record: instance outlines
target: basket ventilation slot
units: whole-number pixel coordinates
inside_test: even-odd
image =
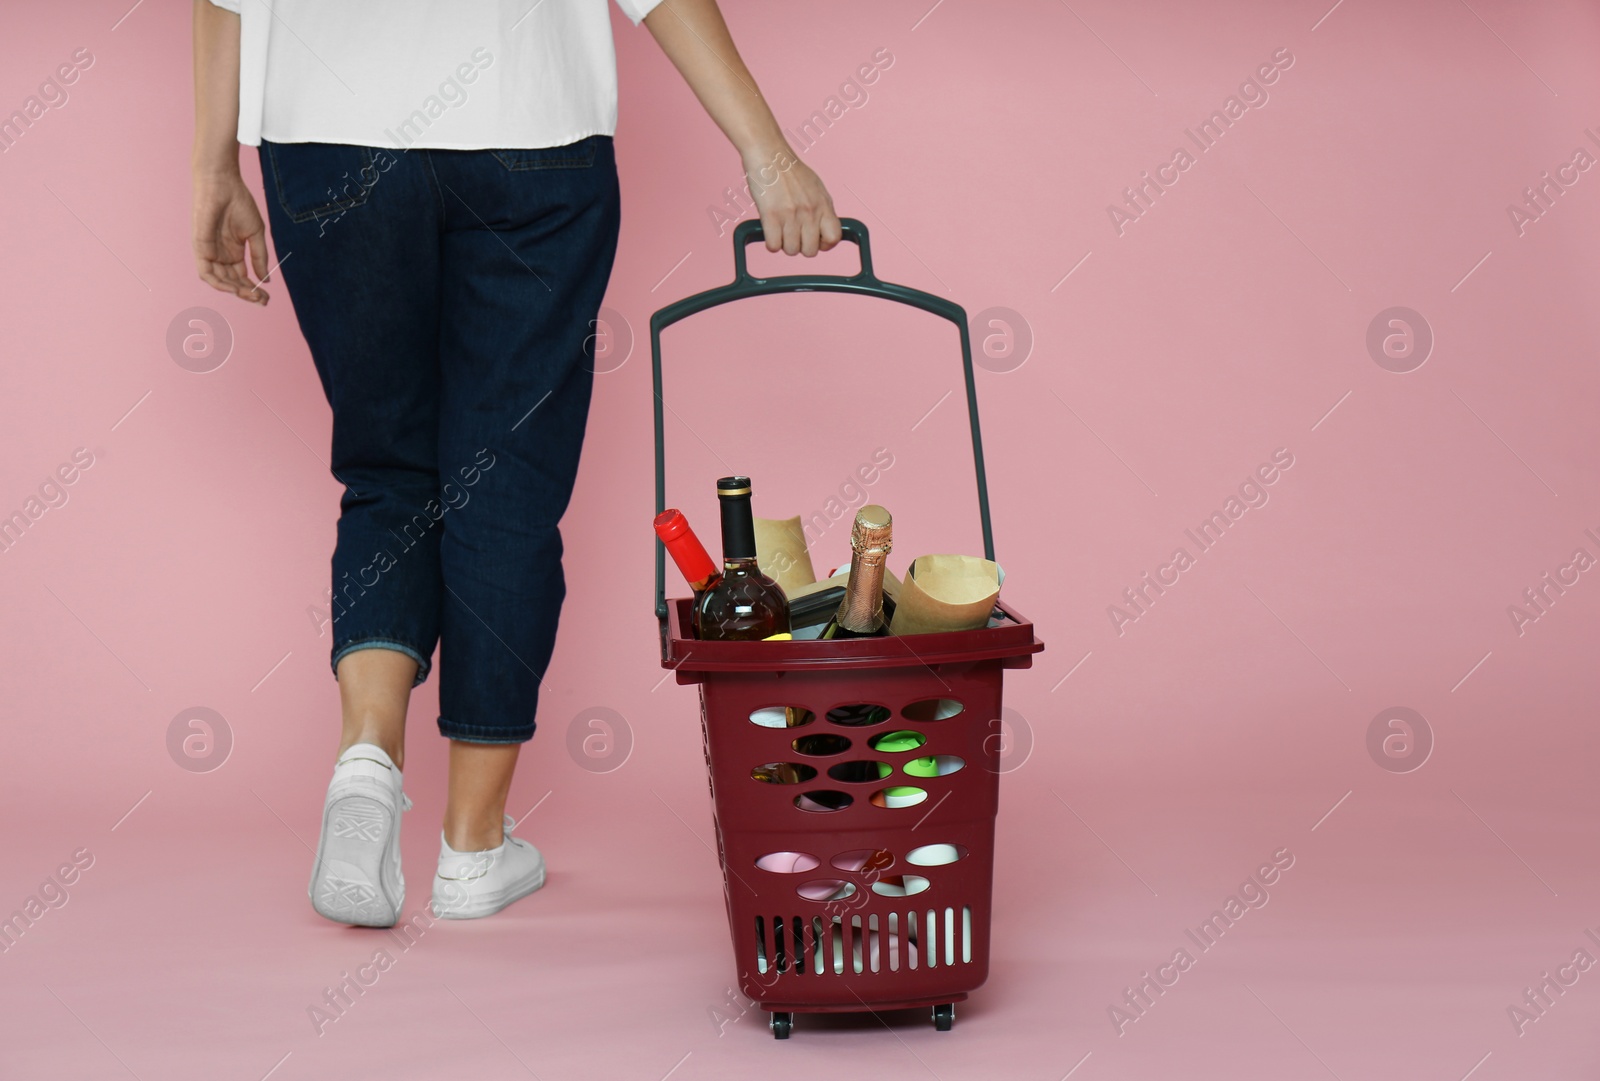
[[[972,958],[972,928],[971,905],[961,905],[959,910],[952,906],[897,912],[809,917],[755,916],[755,963],[757,972],[802,975],[892,972],[970,963]]]

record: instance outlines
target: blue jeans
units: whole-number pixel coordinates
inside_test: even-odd
[[[282,275],[332,412],[331,472],[344,485],[332,564],[332,666],[353,649],[395,649],[417,660],[416,684],[428,677],[436,643],[440,653],[440,733],[451,739],[488,743],[524,742],[534,735],[539,686],[551,656],[565,590],[559,522],[569,503],[586,425],[594,374],[585,347],[612,269],[621,219],[612,138],[598,135],[567,146],[529,150],[394,150],[341,144],[262,144],[260,151],[270,226]]]

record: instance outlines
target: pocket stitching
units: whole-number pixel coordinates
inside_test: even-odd
[[[595,159],[595,147],[591,141],[587,155],[543,158],[520,161],[509,161],[505,155],[506,150],[496,149],[491,152],[507,171],[530,171],[542,169],[566,169],[592,167]]]
[[[365,204],[370,189],[363,185],[360,195],[350,198],[337,199],[305,211],[295,211],[288,204],[277,158],[278,144],[268,144],[268,155],[273,171],[278,203],[293,223],[300,224],[347,211]],[[375,165],[370,147],[358,146],[363,163],[358,172],[365,173]]]

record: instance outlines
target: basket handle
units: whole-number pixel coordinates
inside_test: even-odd
[[[735,229],[733,238],[735,277],[731,283],[688,296],[653,313],[650,320],[652,359],[656,505],[657,515],[666,509],[664,438],[664,408],[660,338],[663,329],[691,315],[728,302],[755,296],[792,292],[837,292],[877,297],[903,303],[952,321],[959,332],[981,526],[985,557],[993,562],[995,556],[968,322],[965,310],[959,304],[923,291],[879,280],[873,272],[868,228],[858,219],[840,218],[843,238],[858,245],[862,269],[851,276],[803,274],[756,278],[748,273],[745,247],[765,237],[759,220],[742,221]],[[657,538],[655,548],[655,578],[656,610],[664,641],[668,612],[665,590],[665,547]]]
[[[734,235],[734,250],[735,284],[763,283],[771,279],[758,279],[751,276],[747,269],[747,249],[750,244],[765,241],[764,230],[761,221],[752,219],[742,222],[736,227]],[[884,284],[875,276],[872,266],[870,240],[866,227],[858,219],[840,218],[842,239],[855,243],[858,247],[861,270],[855,275],[849,276],[850,280],[861,281],[875,286]]]

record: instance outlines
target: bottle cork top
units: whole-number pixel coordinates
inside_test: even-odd
[[[890,513],[880,505],[870,504],[863,507],[857,512],[852,529],[851,548],[857,552],[880,551],[886,553],[892,548],[892,519]]]

